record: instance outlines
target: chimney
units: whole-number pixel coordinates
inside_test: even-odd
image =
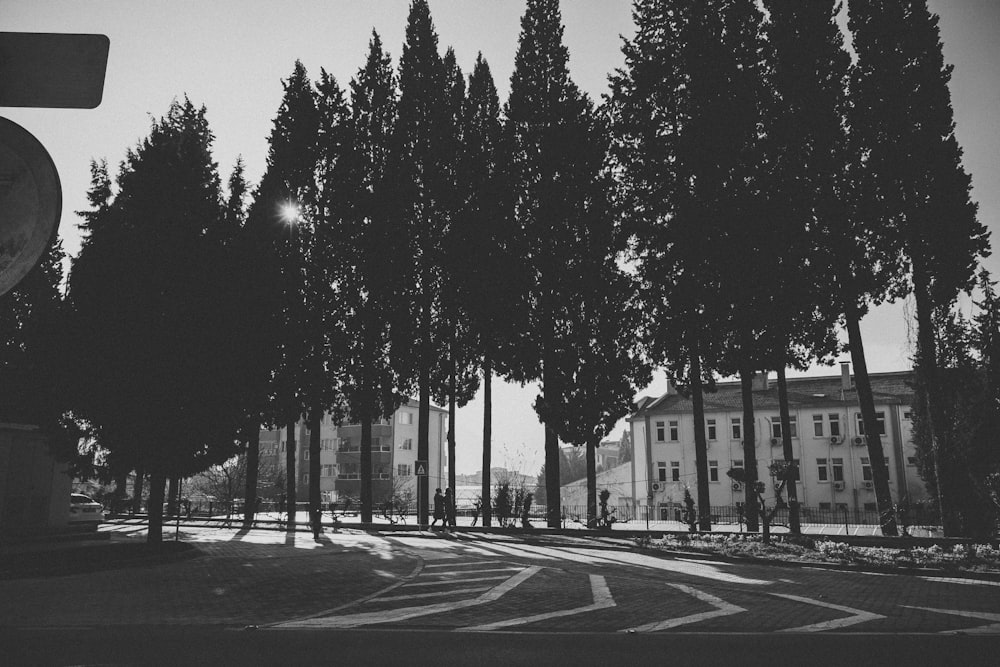
[[[678,394],[676,385],[673,380],[668,380],[668,385],[666,390],[665,395],[674,395]]]
[[[752,387],[753,391],[765,391],[769,389],[769,374],[766,370],[756,374],[753,376]]]
[[[850,369],[850,362],[841,362],[841,367],[842,391],[845,392],[852,390],[852,383]]]

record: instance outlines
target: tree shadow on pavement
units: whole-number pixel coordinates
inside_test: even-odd
[[[248,526],[244,526],[237,531],[237,532],[233,534],[229,541],[242,541],[250,531],[252,529]]]

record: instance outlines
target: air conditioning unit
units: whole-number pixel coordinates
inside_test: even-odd
[[[842,444],[843,440],[840,436],[831,436],[830,438],[830,442],[833,446],[834,445]]]
[[[662,486],[660,482],[653,482],[652,487],[653,491],[658,491],[662,488],[660,487]]]
[[[742,491],[743,489],[743,485],[741,482],[735,481],[732,484],[732,489],[735,491]]]
[[[834,482],[833,485],[835,490],[838,491],[843,491],[845,487],[844,482]]]
[[[863,481],[862,485],[864,489],[871,490],[875,487],[873,481]]]
[[[866,445],[866,438],[863,436],[858,436],[853,439],[853,444],[856,446],[861,446]]]
[[[781,444],[781,440],[779,438],[773,437],[772,437],[770,441],[771,445],[774,446]]]

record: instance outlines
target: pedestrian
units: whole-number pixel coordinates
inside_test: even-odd
[[[471,526],[476,526],[480,516],[482,510],[483,502],[481,496],[477,496],[474,501],[474,518]]]
[[[455,500],[451,488],[447,488],[444,497],[445,511],[446,517],[443,525],[453,533],[456,525],[456,515]]]
[[[433,530],[438,520],[442,521],[444,526],[446,521],[444,503],[445,500],[440,488],[436,488],[434,497],[433,520],[430,526]]]

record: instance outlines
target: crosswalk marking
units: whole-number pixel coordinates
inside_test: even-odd
[[[581,607],[537,614],[531,616],[509,619],[481,625],[458,628],[459,631],[487,631],[545,620],[580,614],[592,611],[616,606],[604,577],[597,575],[589,575],[594,603]]]
[[[509,575],[498,575],[500,576],[479,577],[463,579],[456,581],[452,580],[442,579],[431,581],[423,581],[403,584],[403,587],[416,587],[442,585],[446,585],[450,584],[487,581],[507,579]],[[519,570],[522,568],[515,568]]]
[[[473,587],[454,589],[424,593],[390,596],[371,599],[367,600],[366,603],[371,603],[388,602],[415,599],[422,599],[436,597],[444,597],[489,590],[492,586],[481,586],[477,587]]]
[[[791,628],[780,629],[779,632],[815,632],[844,627],[872,620],[885,618],[885,616],[853,608],[820,601],[796,595],[771,592],[771,595],[807,604],[833,609],[851,614],[847,617]]]
[[[715,611],[708,611],[642,625],[624,630],[622,632],[655,632],[710,619],[746,611],[745,609],[727,602],[715,596],[682,584],[667,584],[715,607]]]

